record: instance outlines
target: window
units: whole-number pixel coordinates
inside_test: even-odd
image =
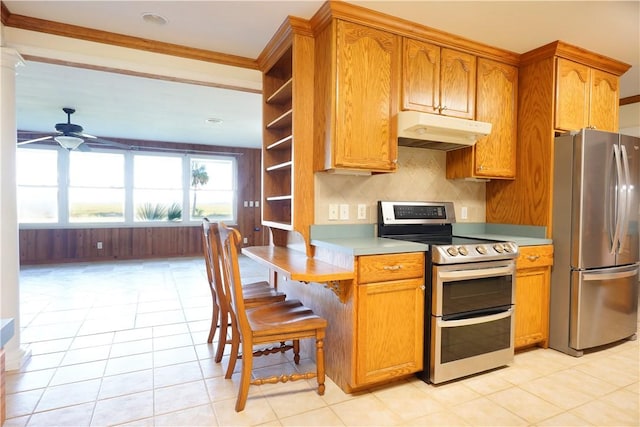
[[[205,217],[214,220],[231,220],[235,218],[235,187],[234,161],[230,159],[217,159],[191,158],[191,176],[190,203],[191,209],[190,220],[199,220]]]
[[[124,155],[111,153],[71,151],[69,162],[69,188],[68,192],[69,208],[69,222],[124,222],[125,193],[124,188]]]
[[[183,180],[182,173],[182,159],[178,157],[143,155],[135,155],[133,170],[133,193],[134,221],[156,221],[161,220],[178,221],[182,219]]]
[[[236,221],[237,164],[235,157],[111,150],[69,151],[53,146],[30,146],[17,149],[19,223],[36,227],[40,224],[56,224],[60,226],[105,225],[117,223],[124,225],[152,224],[159,226],[175,223],[194,225],[206,216],[214,220]]]
[[[21,222],[29,222],[52,223],[58,222],[58,151],[54,150],[32,149],[18,149],[17,154],[17,174],[18,216]]]

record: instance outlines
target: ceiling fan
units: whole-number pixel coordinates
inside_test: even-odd
[[[77,110],[66,107],[62,109],[67,115],[67,123],[57,123],[55,126],[56,134],[27,140],[18,142],[18,146],[46,140],[53,138],[59,144],[64,148],[70,151],[78,148],[85,142],[95,142],[120,148],[126,149],[130,149],[130,146],[107,140],[91,135],[84,133],[82,126],[72,123],[70,117]],[[84,145],[81,149],[86,148]]]

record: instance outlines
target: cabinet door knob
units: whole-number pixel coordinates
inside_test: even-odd
[[[527,258],[530,261],[535,261],[541,257],[538,255],[528,255]]]
[[[399,270],[401,269],[401,265],[395,265],[391,266],[384,266],[383,269],[385,270],[394,271]]]

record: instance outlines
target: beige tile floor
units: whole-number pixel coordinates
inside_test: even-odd
[[[626,341],[576,359],[553,350],[535,349],[517,354],[514,363],[508,367],[435,387],[415,378],[354,395],[345,394],[329,379],[324,397],[315,394],[313,381],[251,387],[246,411],[237,413],[233,410],[239,375],[225,381],[226,358],[220,365],[212,361],[212,346],[206,343],[211,304],[201,258],[23,267],[20,275],[22,339],[33,350],[31,360],[18,372],[11,372],[7,379],[7,426],[97,426],[108,425],[175,426],[280,425],[285,426],[355,425],[494,426],[528,425],[547,426],[639,426],[639,341]],[[288,357],[279,355],[255,359],[260,369],[296,369]],[[247,280],[263,279],[267,272],[243,257],[241,267]]]

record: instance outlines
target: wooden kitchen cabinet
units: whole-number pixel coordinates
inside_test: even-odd
[[[476,80],[476,57],[470,54],[429,43],[409,38],[404,38],[402,58],[402,109],[407,110],[412,110],[463,118],[473,119],[475,114]]]
[[[514,66],[483,58],[478,58],[477,71],[476,120],[492,123],[492,129],[489,135],[480,139],[474,146],[447,152],[446,179],[476,178],[485,179],[512,179],[516,176],[517,114],[518,69]]]
[[[557,77],[555,105],[555,126],[557,130],[571,131],[589,127],[601,130],[618,132],[619,88],[618,76],[563,58],[558,58],[556,62],[556,73]]]
[[[423,367],[424,300],[424,252],[417,253],[361,256],[357,258],[358,271],[357,298],[357,324],[355,352],[355,377],[352,383],[354,388],[377,383],[421,371]]]
[[[313,162],[313,127],[308,118],[313,112],[312,97],[306,95],[313,92],[313,40],[308,22],[290,16],[279,29],[258,59],[263,75],[263,124],[262,171],[262,224],[271,228],[273,238],[276,244],[285,244],[289,230],[297,232],[305,239],[309,253],[309,225],[313,223],[313,173],[311,169]]]
[[[400,63],[400,37],[392,33],[354,23],[333,18],[315,37],[315,69],[316,75],[315,98],[315,170],[344,170],[386,172],[395,171],[397,166],[397,128],[395,117],[398,107]]]
[[[515,332],[514,344],[516,349],[537,345],[548,348],[549,322],[549,302],[551,267],[553,263],[553,245],[542,245],[540,246],[521,246],[519,255],[516,261]]]
[[[582,112],[579,116],[584,117],[585,96],[588,91],[592,91],[591,98],[600,100],[590,103],[590,110],[594,110],[593,117],[604,117],[610,124],[603,124],[599,118],[597,128],[617,131],[619,111],[617,95],[612,96],[613,87],[617,91],[619,79],[631,66],[626,64],[560,41],[556,41],[521,55],[520,65],[518,71],[518,96],[516,178],[512,180],[492,180],[486,184],[486,222],[540,226],[546,227],[548,237],[552,237],[553,157],[554,136],[558,130],[556,124],[556,110],[574,108]],[[557,64],[573,66],[574,70],[567,76],[558,75],[565,68]],[[591,78],[590,83],[580,83],[589,73],[579,73],[586,68],[590,70]],[[585,123],[561,126],[570,130],[574,126],[584,127]],[[573,91],[568,91],[566,86],[570,82],[574,85]],[[577,97],[570,92],[580,92]]]

